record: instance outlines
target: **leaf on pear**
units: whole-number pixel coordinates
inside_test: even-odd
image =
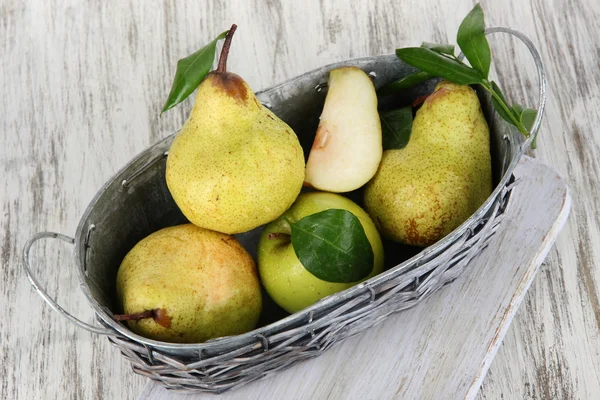
[[[374,254],[370,243],[359,219],[349,211],[340,209],[331,209],[307,216],[294,223],[289,221],[291,228],[291,242],[296,255],[304,267],[312,274],[322,280],[330,282],[347,283],[356,282],[365,278],[372,272],[374,261]]]
[[[216,45],[219,40],[224,39],[229,31],[225,31],[208,44],[192,54],[178,61],[176,72],[168,98],[161,112],[161,114],[177,105],[188,97],[199,85],[209,72],[215,59]]]
[[[465,18],[462,22],[458,30],[457,37],[457,42],[459,46],[471,65],[482,74],[483,78],[487,78],[489,73],[491,62],[491,54],[489,44],[485,35],[485,24],[483,11],[479,3],[478,3]]]
[[[412,107],[409,106],[398,109],[379,113],[380,117],[382,130],[382,142],[384,150],[395,149],[403,149],[408,143],[410,138],[413,118],[412,111]]]

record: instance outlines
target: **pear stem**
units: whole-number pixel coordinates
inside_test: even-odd
[[[154,316],[155,310],[147,310],[142,312],[131,314],[116,314],[114,318],[118,321],[139,320],[149,318],[154,318]]]
[[[233,35],[237,29],[237,25],[233,24],[230,29],[225,39],[221,52],[218,65],[216,72],[218,73],[222,73],[226,72],[226,65],[230,47]]]

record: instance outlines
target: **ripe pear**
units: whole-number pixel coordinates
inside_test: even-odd
[[[375,88],[369,76],[358,67],[343,67],[330,71],[328,85],[329,87],[317,132],[307,162],[305,184],[328,192],[348,192],[359,188],[369,181],[376,172],[382,157],[382,135]]]
[[[191,223],[204,228],[230,234],[245,232],[276,219],[292,204],[301,190],[304,178],[304,154],[297,137],[291,128],[260,103],[248,85],[240,76],[226,71],[226,61],[232,34],[236,28],[232,28],[225,41],[217,70],[208,74],[198,88],[195,103],[187,120],[172,144],[167,158],[166,173],[167,185],[176,203]]]
[[[318,192],[302,193],[291,207],[280,218],[267,225],[261,235],[258,247],[258,264],[261,281],[271,298],[280,306],[290,313],[296,312],[311,305],[317,301],[327,296],[349,288],[360,282],[344,283],[330,282],[320,279],[307,270],[299,260],[290,241],[289,230],[289,221],[295,223],[307,216],[331,209],[340,209],[349,211],[358,218],[371,245],[374,255],[372,272],[362,280],[368,279],[382,272],[384,265],[384,253],[381,238],[373,222],[367,213],[359,206],[348,198],[334,193]]]
[[[427,98],[417,113],[413,122],[410,140],[405,149],[385,150],[378,172],[365,188],[364,205],[382,234],[389,239],[414,246],[427,246],[437,241],[455,229],[477,210],[492,192],[492,177],[489,130],[476,93],[471,87],[441,81],[436,87],[434,93]]]
[[[261,311],[262,299],[256,265],[246,250],[232,236],[208,230],[189,224],[161,229],[143,239],[126,255],[117,273],[116,292],[125,314],[116,316],[117,320],[127,320],[131,330],[147,338],[168,342],[191,343],[200,343],[212,338],[243,333],[254,329]]]

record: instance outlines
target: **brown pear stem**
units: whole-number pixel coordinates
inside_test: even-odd
[[[142,312],[131,314],[119,314],[115,315],[115,319],[118,321],[139,320],[149,318],[154,318],[154,314],[155,310],[147,310]]]
[[[229,51],[233,35],[237,29],[237,25],[233,24],[230,29],[225,39],[221,52],[218,65],[216,72],[221,73],[226,72],[226,65]]]

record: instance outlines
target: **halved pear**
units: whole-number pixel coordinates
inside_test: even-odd
[[[357,189],[365,184],[375,175],[382,157],[382,140],[380,119],[377,108],[377,98],[374,86],[368,75],[357,67],[344,67],[329,71],[328,92],[318,128],[306,166],[305,185],[329,192],[347,192]]]

